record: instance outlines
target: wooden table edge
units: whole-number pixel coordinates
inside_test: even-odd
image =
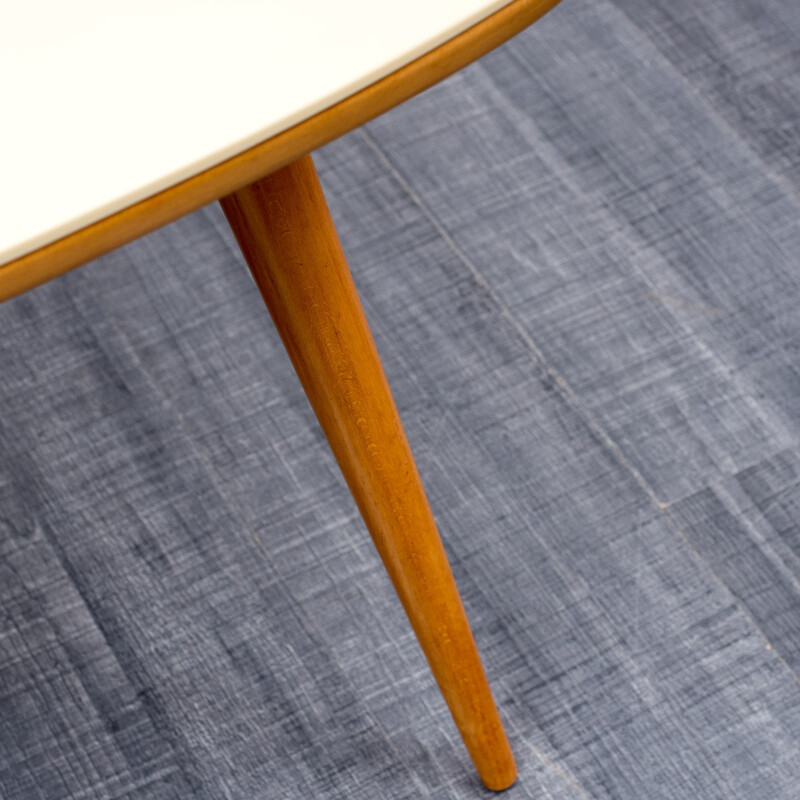
[[[557,4],[560,0],[515,0],[498,11],[422,56],[367,87],[296,125],[194,176],[44,246],[0,266],[0,302],[20,294],[250,184],[355,128],[435,84],[503,43],[537,20]]]

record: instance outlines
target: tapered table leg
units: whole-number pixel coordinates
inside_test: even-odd
[[[482,780],[489,789],[500,790],[511,786],[516,776],[515,763],[487,683],[463,607],[340,244],[311,157],[305,157],[220,201],[314,410],[340,466]]]

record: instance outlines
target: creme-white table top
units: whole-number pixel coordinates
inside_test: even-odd
[[[0,265],[198,173],[294,125],[399,68],[506,5],[509,0],[404,0],[400,4],[369,0],[91,0],[0,0]]]

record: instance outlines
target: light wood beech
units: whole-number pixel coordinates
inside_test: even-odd
[[[162,226],[264,176],[371,119],[443,79],[499,45],[532,23],[557,4],[558,0],[515,0],[500,10],[416,60],[340,102],[281,133],[203,172],[56,241],[0,266],[0,301],[17,295]]]
[[[220,201],[313,408],[341,468],[483,782],[492,790],[503,790],[514,782],[517,769],[485,676],[462,604],[328,209],[311,158],[307,156]]]

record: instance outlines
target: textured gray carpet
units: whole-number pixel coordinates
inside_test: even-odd
[[[319,169],[519,761],[521,778],[507,798],[689,798],[796,799],[800,790],[800,6],[788,0],[566,0],[551,16],[466,71],[317,154]],[[218,207],[211,207],[0,307],[0,797],[5,798],[461,798],[485,796]]]

